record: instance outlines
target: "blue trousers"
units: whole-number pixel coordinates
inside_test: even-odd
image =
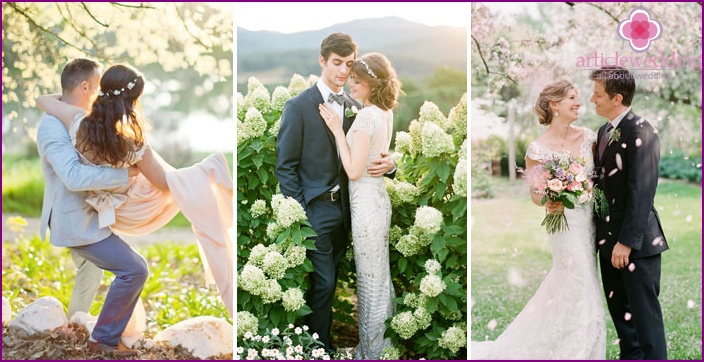
[[[114,274],[115,278],[111,284],[104,303],[91,336],[95,340],[111,346],[117,346],[129,320],[148,276],[148,268],[146,260],[115,234],[111,235],[98,243],[75,247],[70,247],[71,251],[81,256],[101,269],[106,270]]]

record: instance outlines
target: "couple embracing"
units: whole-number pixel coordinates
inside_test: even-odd
[[[70,61],[64,68],[61,75],[62,94],[40,96],[36,103],[46,114],[38,126],[37,142],[45,184],[40,230],[42,239],[50,229],[50,242],[54,245],[68,248],[77,268],[76,276],[69,309],[69,318],[79,311],[87,312],[96,295],[104,269],[115,275],[89,340],[90,350],[122,356],[135,356],[139,352],[122,344],[128,321],[143,309],[138,308],[139,296],[148,277],[147,261],[118,235],[143,235],[162,227],[180,211],[190,221],[202,251],[201,257],[208,275],[214,279],[226,307],[232,314],[232,246],[228,232],[232,225],[232,179],[224,155],[213,155],[191,167],[176,170],[166,163],[151,147],[146,135],[148,125],[139,101],[145,88],[145,77],[130,66],[118,64],[112,66],[101,76],[101,66],[93,60],[80,58]]]
[[[387,58],[379,53],[370,53],[357,58],[357,46],[350,35],[335,32],[321,42],[319,59],[322,75],[316,84],[286,102],[283,110],[276,148],[277,158],[276,173],[283,195],[295,198],[303,207],[316,234],[315,249],[306,252],[313,265],[306,304],[313,310],[306,318],[306,324],[317,334],[327,349],[331,349],[332,308],[337,280],[338,266],[350,244],[350,232],[352,237],[357,276],[357,289],[360,343],[355,349],[355,359],[378,359],[383,349],[390,345],[390,340],[384,338],[385,322],[394,312],[394,291],[390,275],[388,234],[391,217],[391,207],[382,176],[394,177],[397,167],[388,154],[393,128],[393,109],[400,91],[400,83]],[[342,90],[350,77],[350,95]]]
[[[541,124],[548,126],[547,130],[528,146],[525,165],[529,171],[567,153],[582,160],[586,173],[595,175],[595,185],[603,194],[602,202],[606,212],[597,214],[591,207],[568,209],[561,203],[549,201],[545,204],[546,213],[564,213],[569,229],[548,235],[553,257],[552,268],[534,295],[516,318],[495,341],[471,342],[472,359],[605,359],[606,345],[606,331],[602,299],[597,276],[597,254],[607,306],[618,335],[621,359],[667,359],[667,352],[662,311],[658,299],[660,289],[661,253],[669,249],[653,202],[658,182],[659,142],[657,132],[645,119],[635,114],[630,107],[636,88],[634,79],[627,69],[616,67],[602,67],[590,75],[594,87],[590,102],[594,103],[596,114],[609,120],[596,133],[586,128],[571,125],[577,120],[580,104],[577,91],[568,81],[560,81],[544,87],[534,108]],[[535,203],[542,206],[544,194],[541,189],[533,189],[530,196]]]

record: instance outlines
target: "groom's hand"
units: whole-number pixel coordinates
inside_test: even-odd
[[[131,177],[136,176],[140,174],[140,171],[138,167],[134,165],[129,167],[128,168],[128,177]]]
[[[375,177],[381,177],[390,172],[397,166],[394,161],[387,152],[381,152],[380,157],[372,160],[370,165],[367,170],[370,176]]]
[[[631,248],[619,242],[617,242],[613,249],[611,261],[613,266],[617,269],[627,268],[629,261],[629,257],[631,250]]]

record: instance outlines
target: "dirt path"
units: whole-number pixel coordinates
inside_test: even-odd
[[[172,228],[166,227],[150,234],[137,237],[123,236],[123,240],[134,246],[148,245],[155,243],[169,241],[179,243],[196,243],[195,235],[190,228]],[[17,240],[17,232],[10,230],[6,222],[7,218],[17,216],[12,214],[2,214],[2,242]],[[23,217],[27,222],[27,226],[24,232],[26,236],[39,235],[39,218],[31,218]]]

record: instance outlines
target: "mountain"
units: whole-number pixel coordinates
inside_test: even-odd
[[[385,54],[392,62],[399,76],[420,79],[433,73],[437,67],[445,66],[467,71],[467,29],[462,27],[430,26],[416,23],[396,17],[357,20],[332,26],[318,30],[287,34],[268,31],[251,31],[237,27],[237,66],[238,82],[245,82],[251,76],[255,76],[265,83],[287,83],[294,72],[304,75],[320,73],[318,58],[320,43],[329,33],[342,32],[352,35],[359,46],[359,54],[376,51]]]

